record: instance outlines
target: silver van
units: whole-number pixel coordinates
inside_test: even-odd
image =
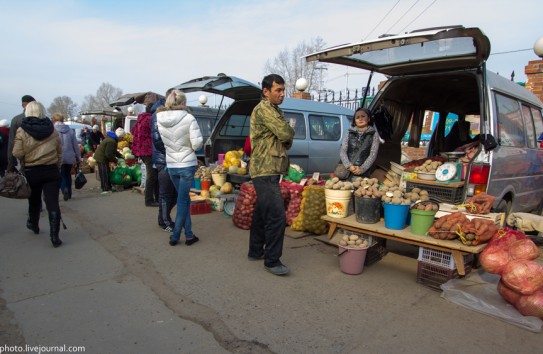
[[[294,119],[296,123],[294,127],[295,133],[293,144],[288,152],[291,163],[298,164],[308,174],[319,172],[326,175],[333,171],[339,160],[339,150],[344,135],[349,127],[354,112],[344,107],[303,99],[285,98],[280,107],[284,113],[285,119],[289,120]],[[216,76],[195,79],[175,87],[185,92],[194,92],[201,91],[217,94],[228,97],[234,100],[218,122],[204,147],[207,164],[217,161],[218,155],[228,151],[242,149],[250,130],[250,117],[253,109],[260,101],[262,93],[260,87],[247,81],[231,76]]]
[[[306,56],[306,61],[318,61],[350,66],[384,74],[388,78],[372,101],[369,107],[374,114],[380,135],[386,141],[380,148],[377,163],[387,167],[390,161],[400,163],[402,137],[409,133],[409,146],[419,147],[422,128],[426,117],[439,115],[439,119],[433,131],[427,150],[427,157],[444,155],[470,142],[475,142],[476,150],[470,161],[461,167],[464,172],[461,183],[433,183],[437,188],[435,192],[447,196],[444,201],[458,203],[475,194],[485,192],[497,198],[493,206],[495,211],[510,212],[543,212],[543,149],[538,147],[537,138],[543,131],[542,103],[536,96],[524,88],[486,69],[486,61],[490,53],[490,41],[479,28],[467,28],[458,26],[419,30],[396,36],[383,36],[375,40],[332,47]],[[460,128],[449,132],[444,127],[456,119]]]

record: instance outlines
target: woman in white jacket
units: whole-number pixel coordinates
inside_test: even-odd
[[[177,210],[174,229],[169,242],[170,246],[175,246],[179,241],[183,228],[185,232],[185,244],[190,246],[199,240],[193,233],[190,212],[190,189],[194,179],[194,175],[197,168],[198,162],[195,152],[203,146],[203,138],[198,124],[194,116],[186,111],[186,96],[181,90],[173,90],[167,98],[165,105],[157,110],[157,126],[166,150],[166,164],[172,181],[178,193],[177,202]]]

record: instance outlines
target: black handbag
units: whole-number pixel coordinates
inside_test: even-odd
[[[87,180],[81,168],[80,169],[78,165],[78,171],[75,177],[75,182],[74,180],[75,188],[77,189],[81,189],[87,182]]]
[[[351,176],[351,172],[346,168],[344,166],[342,162],[340,161],[333,172],[335,176],[342,180],[346,180],[347,179]],[[362,148],[359,148],[355,153],[353,156],[352,161],[356,161],[362,152]]]
[[[7,198],[18,199],[26,199],[30,198],[31,193],[31,189],[26,178],[24,174],[21,169],[21,172],[17,171],[13,172],[7,172],[4,177],[0,179],[0,195]]]

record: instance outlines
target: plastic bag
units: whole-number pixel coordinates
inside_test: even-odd
[[[284,177],[285,180],[289,180],[295,183],[300,183],[301,179],[305,177],[305,173],[301,167],[295,164],[290,164],[289,169],[288,175]]]
[[[292,224],[290,229],[297,231],[307,231],[319,236],[327,232],[327,222],[321,219],[321,216],[326,215],[326,207],[324,186],[306,186],[302,193],[302,201],[300,211],[298,215]]]
[[[497,288],[500,276],[491,274],[481,270],[476,273],[471,273],[469,277],[462,279],[452,279],[441,285],[442,292],[441,297],[456,304],[464,307],[496,318],[522,328],[535,332],[540,332],[543,325],[543,320],[532,316],[524,316],[511,305],[504,300],[498,292]]]

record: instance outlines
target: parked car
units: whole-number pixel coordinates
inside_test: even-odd
[[[89,132],[92,131],[92,126],[85,124],[70,121],[66,121],[63,123],[71,127],[74,131],[79,145],[84,145],[84,144],[81,139],[81,131],[82,133],[84,127],[88,127]]]
[[[479,28],[467,28],[460,26],[413,31],[407,34],[395,36],[383,36],[376,40],[342,45],[323,50],[306,56],[306,61],[318,61],[350,66],[384,74],[388,78],[372,101],[369,107],[375,115],[377,128],[385,142],[379,150],[378,163],[386,165],[391,161],[399,163],[401,154],[401,139],[410,127],[409,146],[418,147],[424,118],[428,113],[439,113],[439,121],[434,130],[428,149],[428,157],[434,156],[453,151],[461,144],[474,138],[465,133],[452,136],[445,135],[446,120],[457,119],[461,127],[466,127],[466,117],[475,118],[478,131],[475,141],[479,142],[475,155],[465,167],[465,182],[461,188],[461,199],[483,192],[495,196],[494,210],[504,212],[536,212],[541,214],[543,210],[543,149],[538,147],[536,139],[543,131],[542,103],[534,94],[522,87],[486,69],[486,61],[490,53],[490,41]],[[454,188],[445,182],[439,187],[446,192]]]
[[[339,160],[339,152],[342,139],[350,124],[354,112],[341,106],[303,99],[285,98],[280,107],[283,111],[286,120],[295,119],[295,134],[292,147],[288,152],[291,163],[297,164],[308,174],[319,172],[326,174],[332,173]],[[234,100],[222,116],[213,130],[210,137],[204,144],[206,164],[217,162],[219,154],[223,154],[228,151],[242,149],[250,129],[250,119],[253,108],[260,102],[262,92],[259,86],[233,76],[215,76],[195,79],[175,87],[186,92],[193,92],[200,91],[223,95]]]
[[[224,111],[216,108],[212,108],[204,106],[187,106],[188,110],[196,119],[200,128],[204,141],[206,141],[211,135],[211,133],[215,125],[219,120],[221,116]],[[130,133],[135,124],[137,120],[137,116],[131,115],[125,116],[124,130],[129,133]],[[205,164],[204,150],[203,148],[195,152],[197,157],[201,164]]]

